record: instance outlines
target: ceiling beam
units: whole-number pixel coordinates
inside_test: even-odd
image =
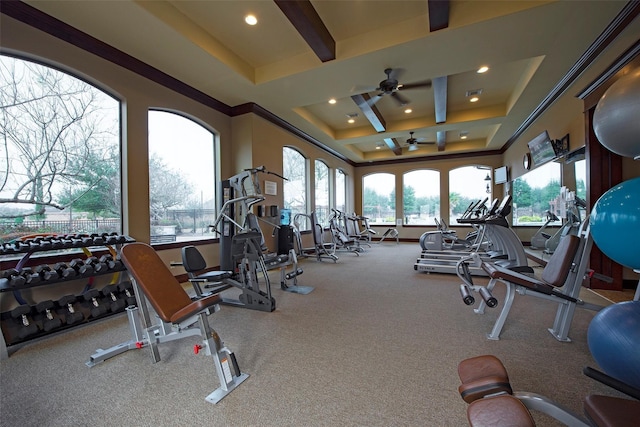
[[[446,131],[437,131],[436,134],[436,139],[437,147],[438,151],[445,151],[446,139]]]
[[[437,31],[448,27],[449,23],[449,18],[450,0],[428,0],[429,23],[431,32]]]
[[[335,48],[335,41],[326,27],[318,14],[309,0],[273,0],[322,62],[330,61],[336,59]]]
[[[394,154],[398,155],[402,155],[402,150],[396,138],[384,138],[384,141],[388,147],[388,148],[392,150]]]
[[[377,132],[384,132],[386,129],[386,124],[381,114],[375,105],[371,105],[367,102],[371,99],[368,94],[364,93],[364,94],[350,96],[363,113]]]
[[[435,112],[435,119],[437,124],[446,123],[447,103],[447,82],[448,84],[447,76],[443,76],[432,79],[432,84],[434,96]]]

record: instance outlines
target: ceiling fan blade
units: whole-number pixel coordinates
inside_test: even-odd
[[[431,80],[425,80],[427,81],[413,83],[405,84],[404,84],[397,89],[399,90],[404,90],[422,88],[429,88],[433,85],[432,84]]]
[[[400,95],[396,92],[392,92],[391,97],[401,106],[405,106],[409,104],[409,100]]]
[[[372,97],[366,101],[369,107],[371,107],[374,105],[380,100],[383,95],[384,94],[379,94],[373,97]]]
[[[436,143],[436,141],[417,141],[417,144],[430,145],[432,145]]]

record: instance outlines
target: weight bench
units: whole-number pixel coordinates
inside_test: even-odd
[[[219,310],[220,298],[216,293],[192,300],[152,247],[144,243],[132,243],[122,247],[121,258],[130,275],[139,307],[128,307],[129,319],[135,339],[107,351],[99,350],[87,364],[92,367],[96,362],[134,347],[138,349],[149,345],[153,364],[160,360],[158,348],[159,343],[196,335],[202,336],[202,345],[196,345],[193,350],[197,355],[202,349],[207,356],[211,356],[221,385],[204,399],[211,403],[217,403],[246,379],[248,374],[240,372],[235,356],[222,342],[216,331],[211,328],[207,317]],[[147,302],[151,305],[162,323],[151,325]],[[139,310],[140,319],[136,319],[135,312]],[[138,320],[142,320],[142,329],[138,330],[141,326]]]
[[[504,283],[507,291],[502,309],[487,339],[498,340],[511,308],[516,293],[540,298],[552,301],[558,304],[558,308],[553,326],[549,331],[558,341],[569,342],[568,333],[576,307],[598,311],[603,307],[587,303],[578,298],[585,273],[592,242],[587,224],[586,229],[580,231],[581,237],[574,235],[565,236],[543,270],[540,280],[490,262],[482,261],[474,255],[475,261],[491,277],[487,287],[474,285],[465,260],[458,263],[457,274],[465,282],[459,286],[464,303],[472,306],[475,302],[472,291],[478,292],[482,298],[478,307],[473,311],[478,314],[484,314],[485,306],[494,307],[499,303],[491,292],[498,282]]]
[[[640,417],[640,401],[608,396],[594,395],[587,396],[584,402],[584,411],[587,417],[587,421],[559,404],[541,395],[527,392],[513,392],[504,366],[498,358],[492,355],[483,355],[463,360],[458,366],[458,373],[461,383],[458,390],[464,401],[470,404],[467,409],[467,416],[470,427],[489,427],[513,426],[532,427],[536,425],[529,410],[541,411],[568,426],[577,427],[635,427]],[[636,399],[640,398],[640,391],[605,374],[587,367],[583,373]]]

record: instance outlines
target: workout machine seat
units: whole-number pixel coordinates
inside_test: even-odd
[[[543,396],[533,393],[512,391],[506,369],[500,360],[492,355],[482,355],[464,360],[458,366],[458,372],[461,382],[459,389],[462,399],[471,404],[467,409],[467,417],[471,427],[520,426],[536,426],[529,410],[536,410],[546,414],[569,426],[588,427],[592,424],[597,427],[636,427],[640,418],[640,401],[608,396],[590,395],[585,398],[584,411],[590,422],[589,423],[567,409]],[[604,383],[622,391],[627,391],[614,381]],[[608,376],[598,372],[598,376],[591,375],[587,368],[584,372],[595,379]]]
[[[489,262],[483,262],[482,267],[489,275],[493,279],[498,279],[503,280],[549,295],[553,293],[555,288],[562,287],[566,280],[573,263],[574,258],[580,244],[580,238],[574,235],[569,235],[560,241],[558,248],[545,267],[541,275],[542,281],[533,278],[525,275]]]
[[[226,271],[210,271],[204,272],[207,267],[206,262],[200,252],[195,246],[190,245],[182,248],[182,265],[188,275],[190,281],[199,297],[203,294],[200,284],[202,282],[206,283],[205,288],[214,287],[213,293],[218,293],[231,287],[231,285],[226,283],[222,283],[224,280],[232,277],[232,272]]]
[[[199,329],[204,345],[193,348],[197,353],[201,349],[205,349],[205,354],[213,357],[220,383],[220,387],[205,398],[208,402],[217,403],[249,376],[240,372],[234,354],[223,345],[218,335],[208,323],[208,316],[218,310],[221,299],[216,293],[193,301],[152,247],[144,243],[131,243],[122,248],[121,257],[131,277],[142,306],[146,306],[146,300],[150,303],[160,319],[178,332],[191,328],[195,323],[199,323]],[[154,363],[159,360],[157,345],[159,340],[154,331],[158,326],[148,326],[148,313],[145,313],[145,325]],[[235,373],[231,372],[230,363]],[[138,295],[140,290],[143,295]]]

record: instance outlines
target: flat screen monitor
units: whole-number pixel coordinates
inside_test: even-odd
[[[553,144],[549,136],[547,131],[545,131],[539,135],[529,142],[528,143],[528,147],[531,153],[531,155],[534,166],[538,166],[556,158],[556,153],[554,149]]]
[[[503,184],[507,182],[508,182],[508,168],[507,166],[503,166],[498,168],[494,169],[494,183],[497,184]]]

